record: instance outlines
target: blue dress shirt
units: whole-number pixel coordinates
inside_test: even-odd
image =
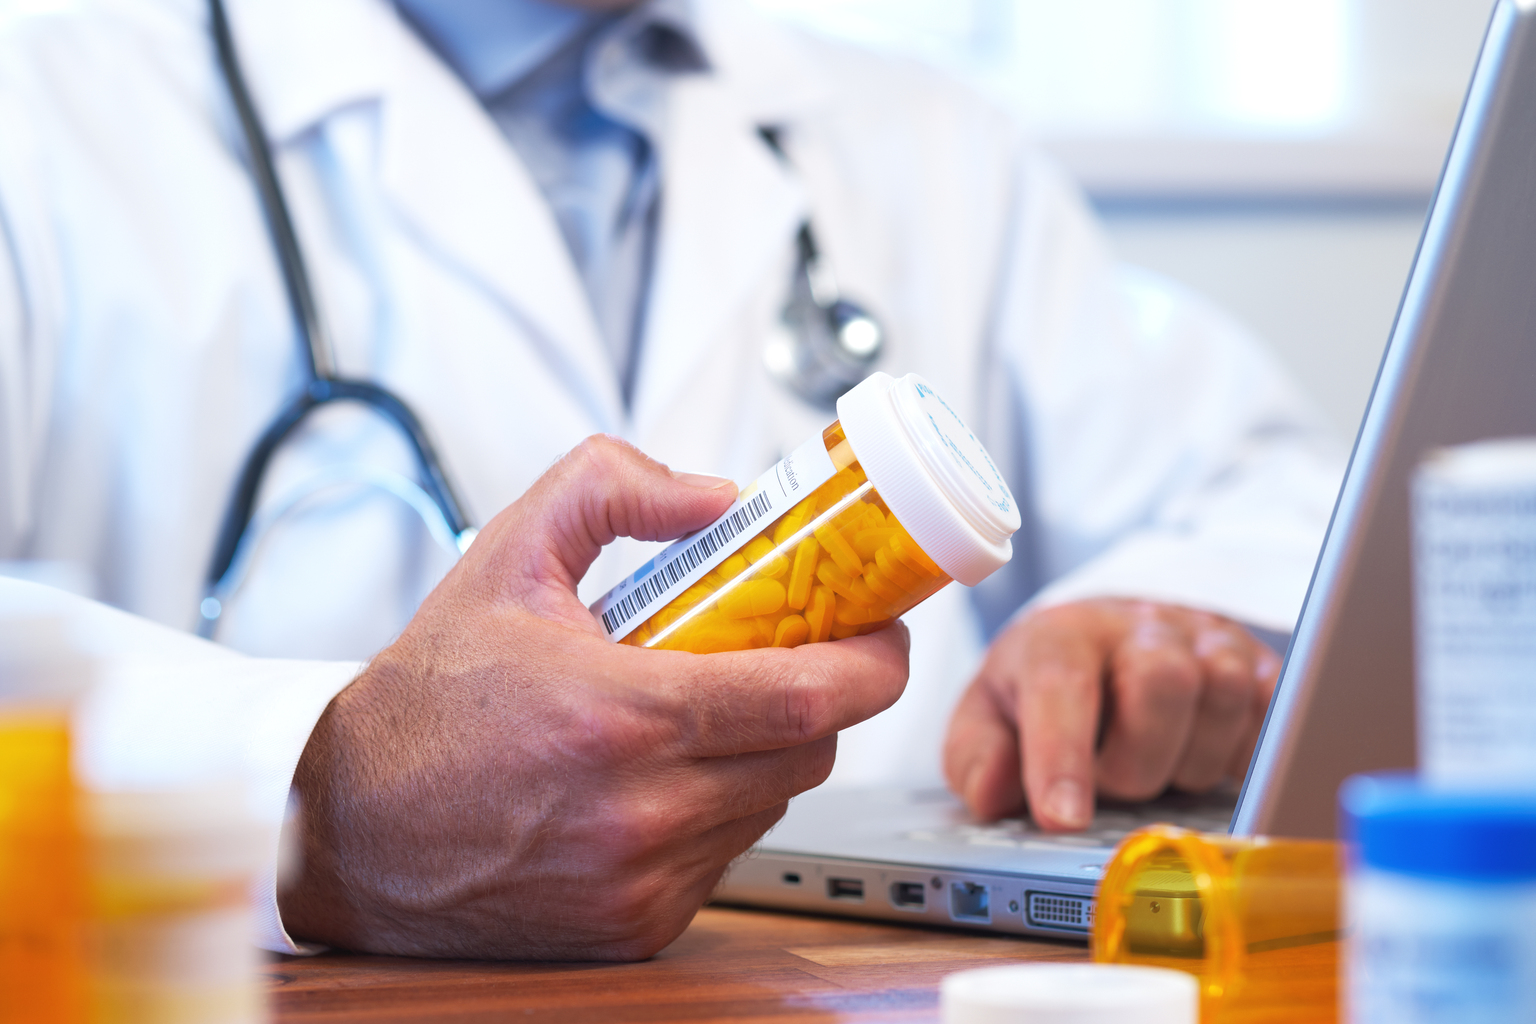
[[[551,206],[583,282],[627,399],[630,393],[636,352],[643,328],[661,197],[655,141],[664,116],[665,83],[670,76],[707,70],[708,65],[692,27],[689,0],[649,0],[623,12],[602,14],[535,0],[395,0],[403,15],[477,95],[529,170]]]

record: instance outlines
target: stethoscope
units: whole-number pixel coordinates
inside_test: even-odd
[[[263,126],[256,111],[237,56],[222,0],[207,0],[218,65],[238,117],[256,189],[281,270],[286,295],[298,333],[306,383],[263,432],[244,463],[222,521],[205,581],[197,634],[212,639],[231,595],[239,588],[254,553],[251,526],[263,478],[277,451],[311,413],[332,403],[349,402],[368,407],[397,429],[413,452],[419,479],[413,482],[395,474],[333,474],[319,485],[364,483],[385,489],[412,506],[441,545],[462,555],[477,534],[421,422],[405,402],[379,384],[338,376],[331,341],[326,331]],[[764,361],[771,375],[803,400],[820,407],[832,408],[839,396],[867,376],[883,349],[884,333],[876,320],[860,306],[841,297],[807,220],[797,234],[795,279],[777,331],[765,350]],[[266,526],[320,488],[313,482],[299,494],[279,498],[263,517]],[[759,135],[781,160],[786,157],[775,129],[762,128]]]

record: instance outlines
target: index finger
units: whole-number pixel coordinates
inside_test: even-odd
[[[676,672],[673,695],[684,704],[687,725],[681,742],[685,754],[696,757],[714,757],[795,746],[839,732],[886,709],[898,700],[907,682],[909,633],[900,621],[869,635],[796,647],[702,655],[673,652],[642,652],[669,657]]]
[[[1024,785],[1033,819],[1046,830],[1077,830],[1087,827],[1093,815],[1095,752],[1100,716],[1107,651],[1097,637],[1089,633],[1039,630],[1030,638],[1017,665],[1017,702]]]

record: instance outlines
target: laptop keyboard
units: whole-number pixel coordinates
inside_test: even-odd
[[[1079,833],[1046,833],[1026,819],[1008,819],[986,824],[959,824],[945,828],[912,830],[901,837],[912,841],[1023,849],[1034,847],[1098,849],[1115,846],[1131,832],[1154,823],[1163,822],[1198,831],[1226,833],[1229,829],[1231,806],[1226,801],[1199,801],[1207,805],[1191,807],[1188,800],[1165,800],[1143,805],[1114,806],[1100,809],[1089,829]]]

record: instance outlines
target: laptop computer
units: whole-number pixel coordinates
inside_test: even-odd
[[[1409,510],[1409,478],[1429,448],[1493,437],[1536,433],[1536,103],[1536,0],[1500,0],[1495,9],[1329,527],[1254,758],[1241,791],[1198,796],[1172,794],[1147,805],[1102,805],[1090,830],[1074,835],[1043,834],[1026,821],[975,822],[947,792],[817,790],[795,799],[782,823],[730,871],[715,897],[720,902],[1085,940],[1092,924],[1093,889],[1117,842],[1132,829],[1161,820],[1209,831],[1313,837],[1333,835],[1337,786],[1354,772],[1414,766],[1415,758]]]

